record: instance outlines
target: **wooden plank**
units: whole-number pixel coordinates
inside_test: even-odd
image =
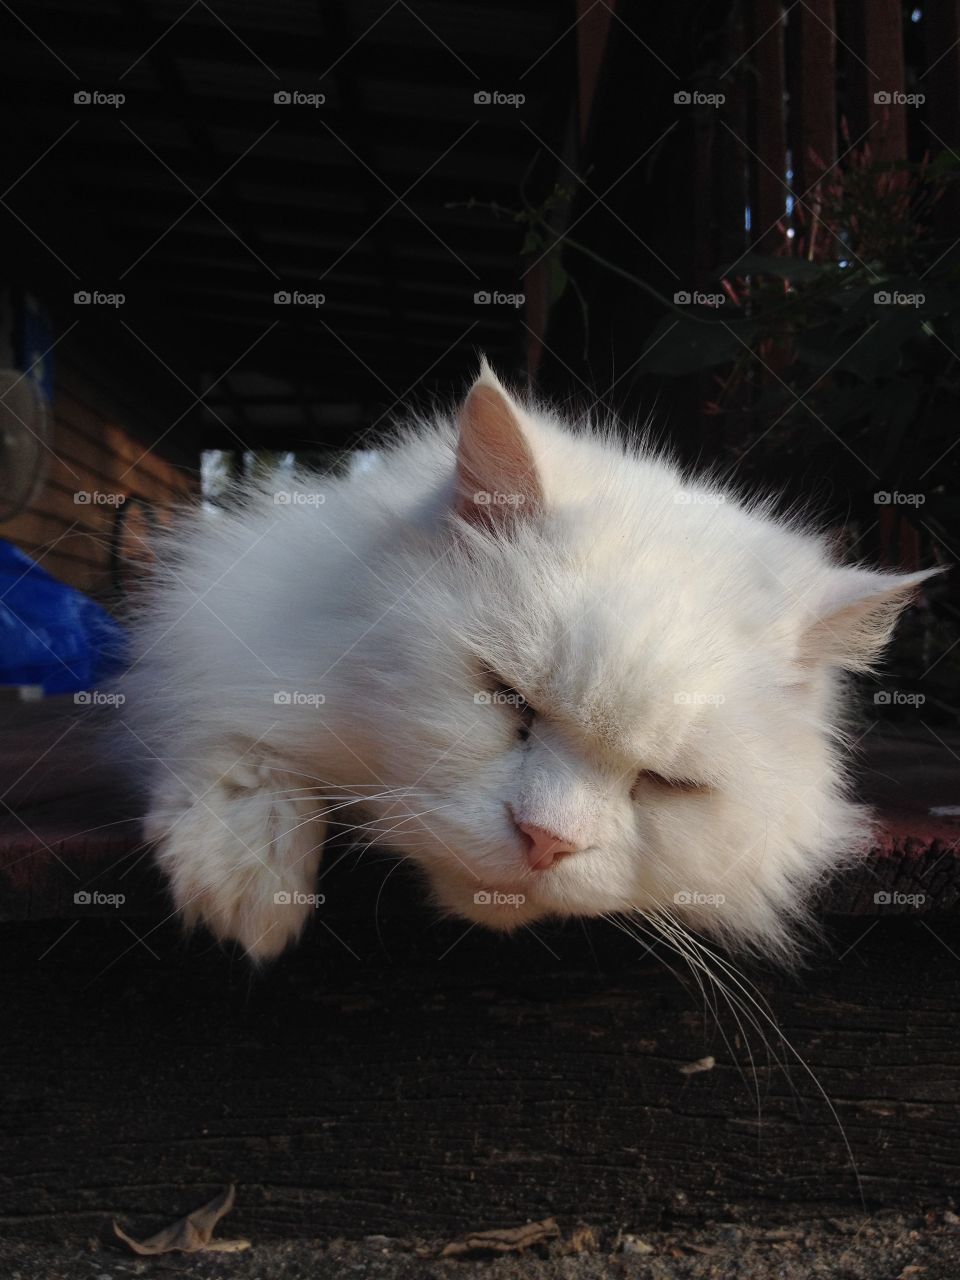
[[[926,64],[918,80],[917,90],[926,94],[925,117],[930,130],[921,130],[925,150],[935,155],[945,146],[957,149],[960,145],[960,0],[938,0],[937,4],[925,7],[923,14],[924,47]],[[955,184],[950,184],[935,208],[936,233],[949,243],[955,239],[957,226],[960,221],[960,195]]]
[[[836,17],[834,0],[807,0],[802,4],[793,6],[790,11],[789,38],[793,48],[789,63],[789,83],[791,106],[789,121],[789,138],[793,157],[794,189],[800,197],[810,190],[837,158],[836,55]]]
[[[616,9],[616,0],[612,0],[599,4],[594,0],[577,0],[576,8],[577,16],[578,105],[580,144],[584,147],[589,136],[595,98],[600,80],[611,25]]]
[[[259,974],[200,939],[188,946],[173,925],[134,937],[119,921],[91,914],[74,926],[6,927],[0,935],[0,997],[10,1029],[0,1060],[0,1235],[82,1245],[120,1213],[147,1234],[235,1180],[239,1196],[224,1236],[273,1237],[452,1236],[556,1215],[567,1232],[580,1220],[611,1233],[670,1225],[679,1235],[705,1219],[734,1224],[774,1218],[780,1228],[811,1214],[863,1213],[845,1142],[852,1148],[867,1210],[945,1206],[957,1187],[956,1104],[960,1084],[955,962],[937,939],[921,927],[891,921],[858,940],[859,926],[835,933],[832,952],[797,980],[750,972],[758,996],[811,1075],[768,1025],[747,1039],[720,1000],[720,1031],[692,982],[683,987],[656,956],[607,927],[502,939],[417,917],[388,921],[378,942],[372,915],[340,941],[317,924],[299,955]],[[687,1076],[682,1069],[708,1055],[714,1068]]]
[[[867,139],[875,156],[885,161],[902,161],[907,155],[906,105],[895,100],[895,95],[906,91],[902,27],[903,15],[900,0],[856,0],[850,7],[851,52],[845,58],[852,91],[849,113],[852,141],[868,131]]]
[[[786,197],[785,51],[784,47],[785,19],[781,0],[753,0],[750,10],[749,38],[753,46],[750,56],[754,74],[751,102],[752,139],[759,161],[751,165],[751,241],[759,252],[770,252],[781,246],[782,236],[775,224],[784,218]]]

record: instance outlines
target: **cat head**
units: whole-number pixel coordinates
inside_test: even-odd
[[[863,844],[869,831],[863,812],[846,800],[837,743],[843,720],[839,672],[868,670],[884,647],[899,612],[927,574],[897,575],[835,564],[821,539],[708,481],[688,479],[663,455],[626,445],[613,434],[574,429],[549,410],[519,401],[485,365],[453,422],[405,449],[406,464],[429,468],[439,451],[440,497],[403,538],[393,529],[379,565],[405,587],[386,620],[359,644],[357,748],[387,786],[410,789],[410,801],[380,805],[388,842],[421,866],[442,909],[480,924],[507,930],[547,916],[626,916],[669,933],[687,925],[771,952],[788,950],[791,924],[813,882]]]

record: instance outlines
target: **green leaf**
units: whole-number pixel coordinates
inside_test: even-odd
[[[755,326],[738,321],[735,327],[721,322],[699,323],[692,320],[678,319],[674,313],[662,319],[644,345],[644,353],[636,366],[647,372],[676,376],[691,373],[726,363],[745,353],[744,342],[749,346],[755,334]]]

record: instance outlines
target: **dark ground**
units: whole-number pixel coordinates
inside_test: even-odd
[[[258,1244],[246,1253],[227,1255],[169,1255],[160,1261],[124,1257],[94,1242],[68,1249],[24,1243],[0,1243],[0,1263],[8,1280],[125,1280],[129,1277],[184,1277],[199,1280],[336,1280],[353,1275],[377,1280],[594,1280],[601,1277],[621,1277],[625,1280],[923,1280],[955,1280],[960,1273],[960,1222],[945,1223],[941,1213],[924,1217],[895,1214],[799,1223],[787,1228],[749,1228],[728,1223],[679,1233],[596,1235],[581,1229],[577,1236],[520,1256],[439,1259],[420,1256],[430,1245],[375,1236],[362,1241],[293,1241]]]
[[[899,1277],[960,1278],[960,1235],[952,1218],[960,1171],[960,1049],[956,928],[950,920],[839,922],[809,970],[794,977],[753,970],[755,988],[834,1106],[768,1027],[772,1056],[752,1034],[755,1078],[743,1030],[721,1006],[718,1019],[660,960],[612,930],[569,928],[506,939],[385,907],[379,925],[332,916],[316,923],[300,949],[260,975],[200,937],[188,943],[171,927],[91,918],[76,924],[6,925],[0,932],[0,1005],[7,1031],[0,1068],[0,1276],[43,1280],[181,1274],[207,1277],[515,1275],[697,1277]],[[115,1216],[140,1240],[200,1205],[232,1181],[238,1202],[217,1235],[251,1239],[251,1253],[144,1262],[96,1245]],[[520,1261],[431,1261],[416,1254],[472,1231],[512,1227],[554,1215],[566,1242],[587,1223],[597,1242],[571,1254],[559,1242]],[[650,1244],[652,1253],[622,1248],[622,1231]],[[682,1067],[713,1054],[714,1069],[688,1075]],[[859,1188],[843,1140],[857,1160]]]

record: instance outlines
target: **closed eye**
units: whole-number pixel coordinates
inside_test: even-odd
[[[707,794],[713,789],[708,785],[690,779],[669,777],[651,770],[641,770],[637,776],[630,794],[635,800],[645,787],[652,788],[664,792],[670,792],[688,794]]]
[[[484,675],[487,686],[487,696],[483,699],[493,705],[504,707],[515,715],[518,721],[518,732],[522,740],[526,740],[529,735],[530,727],[536,714],[533,707],[518,690],[504,681],[493,672],[485,671]]]

